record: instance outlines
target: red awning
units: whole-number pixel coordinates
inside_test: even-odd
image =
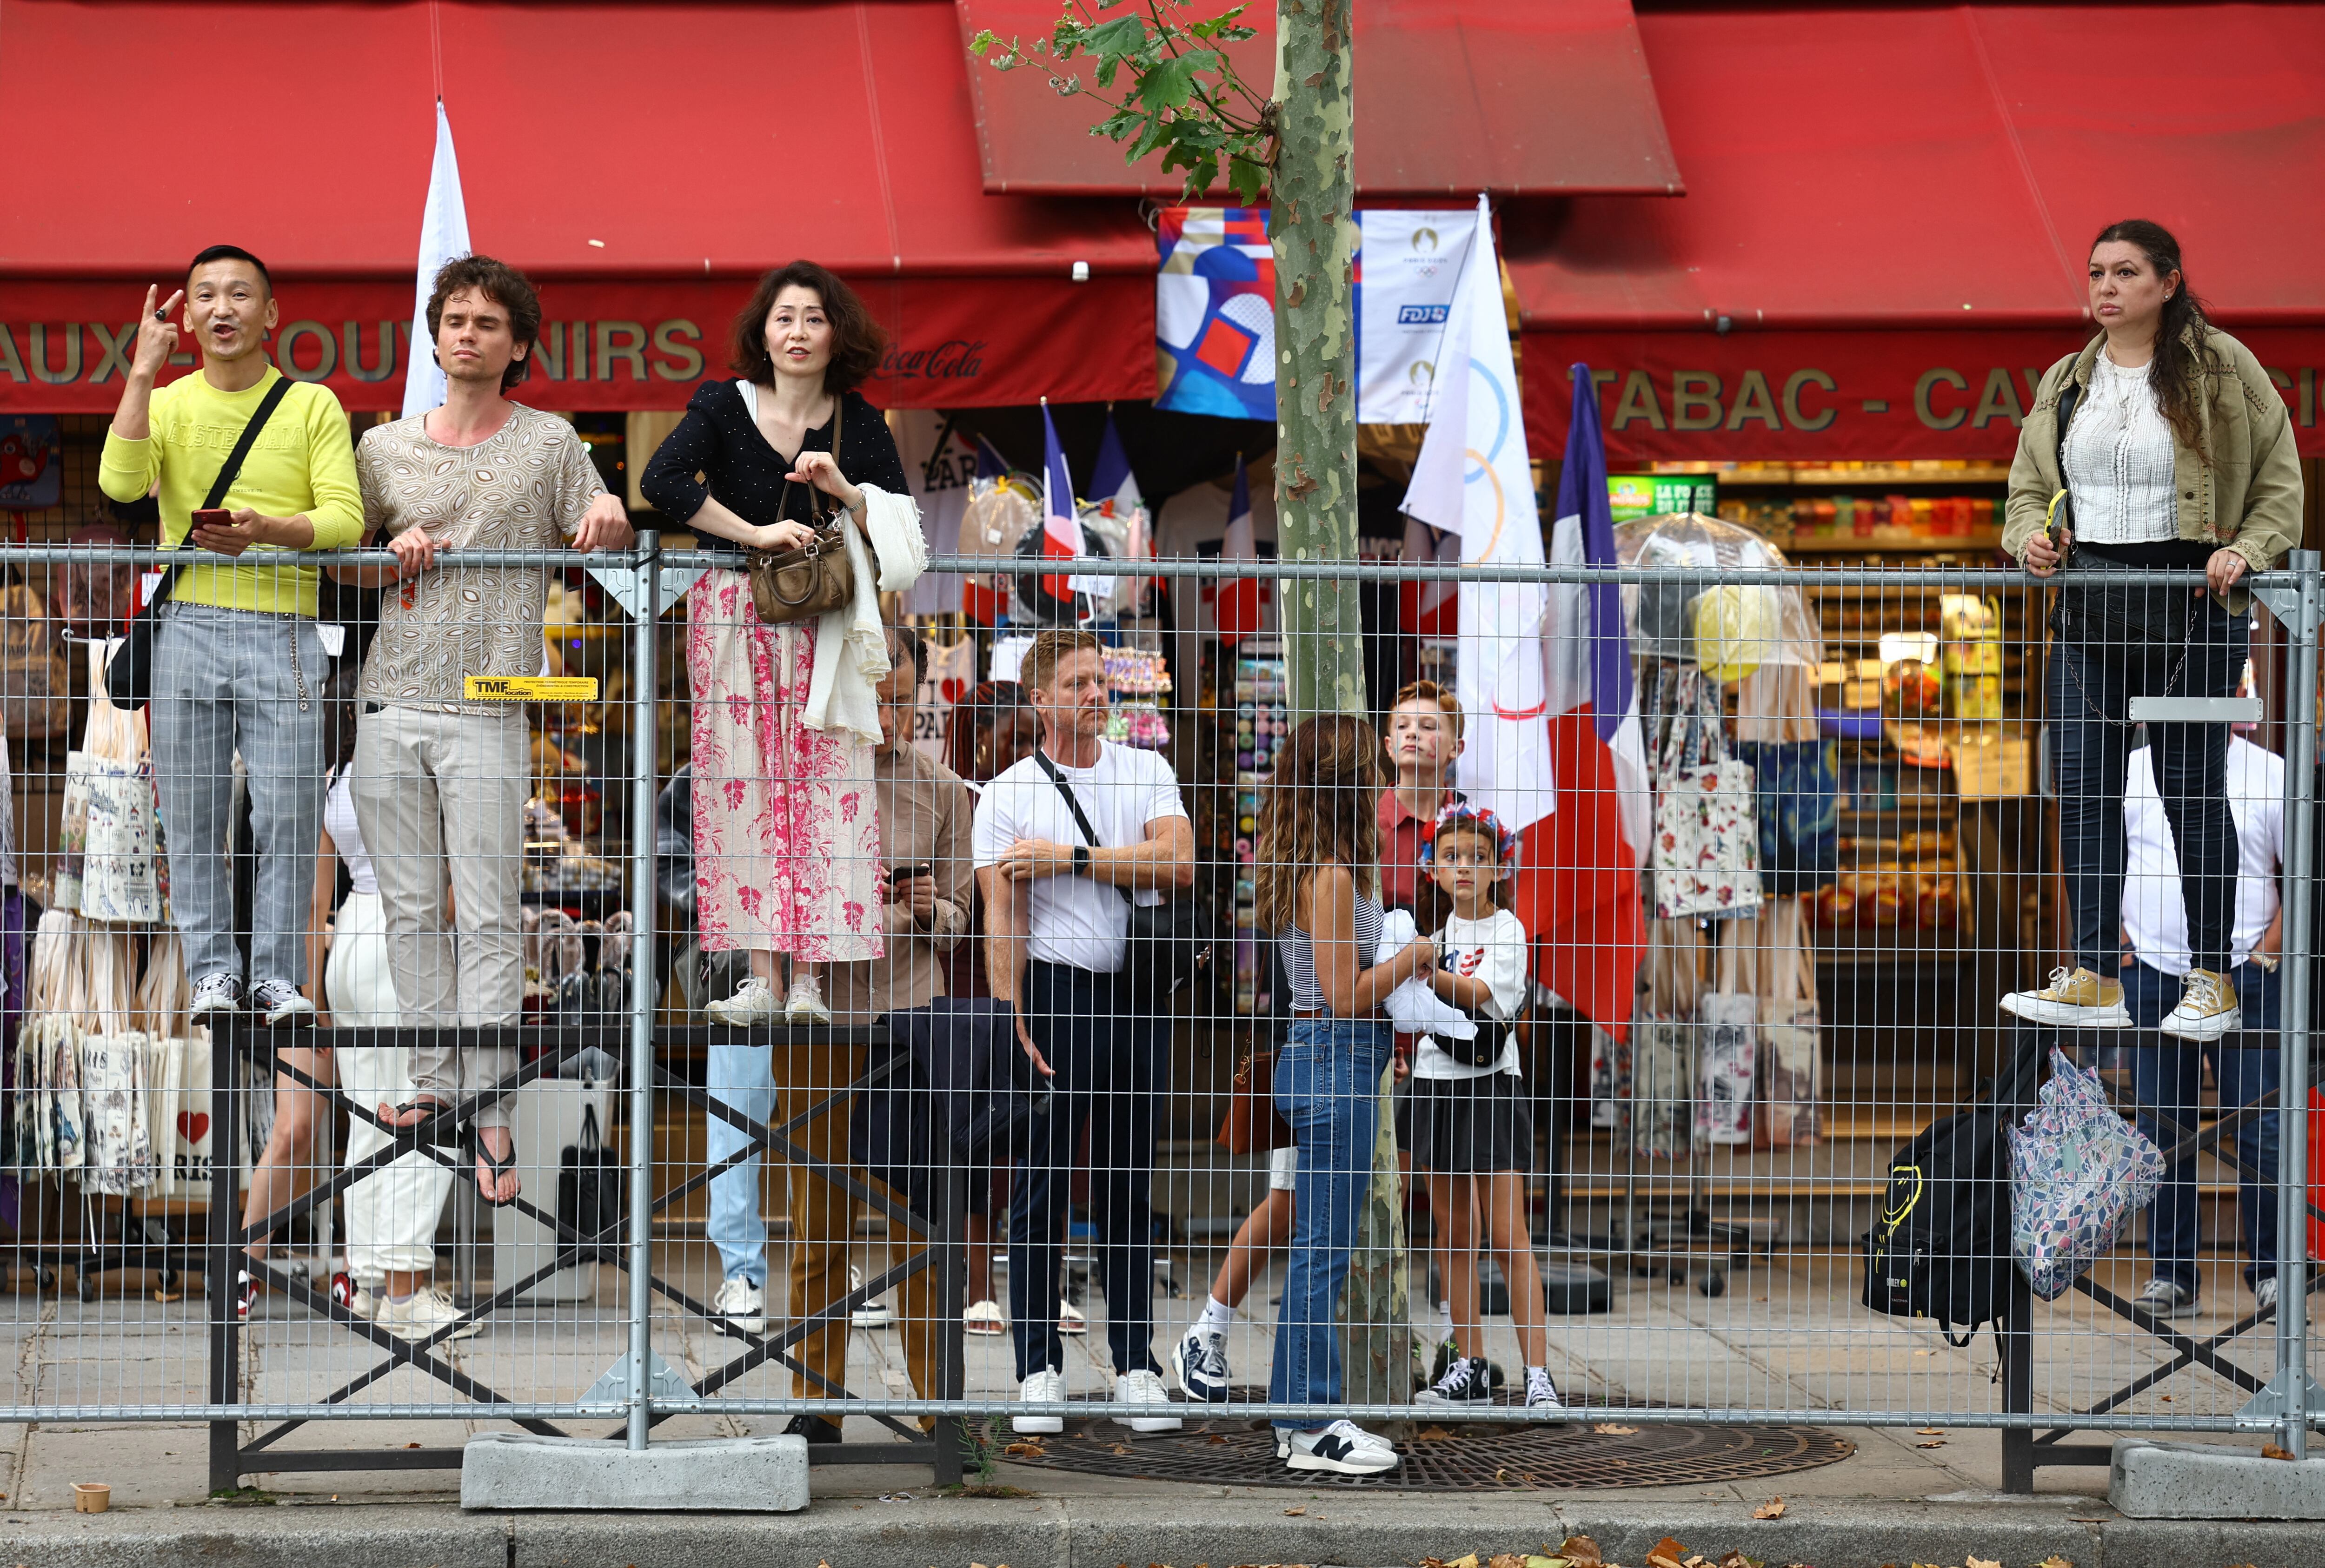
[[[2325,189],[2325,5],[2187,5],[1701,11],[1646,14],[1639,23],[1688,193],[1675,201],[1604,196],[1509,215],[1505,246],[1526,332],[1528,412],[1537,451],[1563,445],[1569,361],[1616,376],[1601,393],[1610,449],[1626,457],[2004,456],[2015,424],[2012,386],[2087,337],[2081,266],[2089,238],[2109,220],[2149,216],[2180,234],[2193,284],[2282,376],[2307,452],[2320,450],[2313,379],[2325,360],[2325,292],[2311,260],[2325,244],[2325,208],[2288,193]]]
[[[1573,193],[1586,191],[1672,193],[1681,189],[1628,0],[1364,0],[1355,7],[1356,187],[1365,197]],[[1161,171],[1156,156],[1125,168],[1121,147],[1087,133],[1105,113],[1091,97],[1060,97],[1037,69],[1002,74],[982,66],[972,76],[987,189],[993,191],[1179,196],[1181,177]],[[1059,15],[1058,0],[959,0],[963,40],[987,27],[1004,38],[1047,38]],[[1274,78],[1274,4],[1254,5],[1246,16],[1260,35],[1230,50],[1239,70],[1264,96]],[[1099,92],[1086,66],[1079,71],[1086,88]]]
[[[110,408],[119,383],[98,335],[132,319],[145,281],[171,286],[195,249],[225,239],[249,247],[278,271],[285,324],[308,324],[292,355],[311,372],[329,338],[339,360],[377,365],[377,321],[405,319],[439,89],[449,109],[474,242],[541,281],[551,323],[589,347],[588,372],[542,400],[568,409],[672,407],[684,400],[757,272],[804,254],[857,281],[899,348],[875,398],[967,405],[1148,395],[1153,388],[1153,237],[1126,207],[986,195],[977,164],[967,59],[947,0],[771,5],[696,4],[71,4],[62,0],[0,0],[0,100],[40,152],[14,160],[0,222],[0,407],[63,410]],[[246,112],[227,119],[203,106],[204,60],[221,48],[255,91]],[[392,406],[403,373],[350,376],[342,362],[326,378],[354,408]],[[121,63],[130,57],[177,62],[164,78],[126,85]]]

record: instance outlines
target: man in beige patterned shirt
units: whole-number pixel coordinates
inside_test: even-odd
[[[532,676],[542,672],[547,568],[458,566],[463,550],[625,549],[635,537],[619,501],[606,492],[580,438],[565,420],[511,401],[505,393],[524,379],[542,324],[539,297],[519,272],[488,257],[454,259],[438,273],[426,314],[448,389],[442,407],[366,431],[357,452],[368,544],[384,534],[395,567],[341,569],[341,579],[390,586],[364,670],[351,792],[380,886],[391,969],[406,1026],[513,1026],[522,1018],[522,817],[532,776],[529,726],[522,705],[464,702],[464,677]],[[438,1106],[475,1096],[514,1070],[513,1048],[414,1047],[409,1095],[377,1109],[395,1126],[417,1125]],[[495,1206],[514,1200],[519,1188],[505,1102],[481,1100],[468,1108],[479,1196]],[[459,936],[458,960],[444,909],[449,880]]]

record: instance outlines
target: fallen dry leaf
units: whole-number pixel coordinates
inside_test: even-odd
[[[2073,1563],[2061,1555],[2053,1554],[2036,1565],[2036,1568],[2076,1568]]]
[[[1283,1510],[1285,1517],[1301,1517],[1305,1515],[1306,1511],[1304,1507],[1297,1507]]]
[[[1766,1503],[1754,1509],[1751,1517],[1756,1519],[1773,1519],[1781,1517],[1785,1510],[1785,1504],[1782,1497],[1775,1497]]]
[[[1433,1424],[1420,1430],[1416,1438],[1421,1441],[1442,1441],[1450,1440],[1453,1435],[1449,1430],[1440,1425]]]
[[[1593,1433],[1612,1435],[1624,1435],[1635,1434],[1638,1429],[1634,1426],[1612,1423],[1593,1424]]]
[[[1509,1472],[1506,1467],[1497,1467],[1493,1478],[1495,1483],[1504,1483],[1509,1479]]]
[[[1715,1568],[1761,1568],[1760,1562],[1748,1557],[1739,1549],[1732,1549],[1720,1559]]]
[[[1227,1443],[1227,1440],[1223,1434],[1208,1434],[1206,1441],[1209,1445],[1223,1445]]]
[[[1649,1553],[1646,1559],[1649,1568],[1684,1568],[1684,1561],[1690,1550],[1673,1537],[1666,1536]]]
[[[1013,1457],[1043,1457],[1046,1452],[1038,1439],[1011,1443],[1005,1447],[1005,1454]],[[973,1564],[971,1568],[979,1568]]]
[[[1927,1450],[1945,1447],[1945,1439],[1936,1439],[1915,1443],[1915,1448]]]
[[[2174,1397],[2169,1394],[2164,1394],[2160,1397],[2163,1402],[2173,1402]]]
[[[1522,1560],[1523,1568],[1570,1568],[1566,1558],[1533,1554],[1525,1555]]]
[[[1445,1563],[1445,1568],[1478,1568],[1478,1559],[1473,1551]]]
[[[1487,1568],[1524,1568],[1525,1561],[1524,1557],[1516,1554],[1503,1553],[1494,1554],[1488,1561]]]
[[[1129,1455],[1132,1451],[1128,1445],[1120,1443],[1116,1443],[1110,1445],[1112,1453],[1117,1455],[1125,1456]],[[1157,1568],[1157,1565],[1150,1564],[1150,1568]]]
[[[2293,1460],[2295,1456],[2289,1451],[2272,1441],[2265,1443],[2262,1453],[2263,1457],[2274,1460]]]
[[[1916,1358],[1935,1356],[1938,1352],[1933,1349],[1916,1350],[1913,1353]]]
[[[1595,1538],[1585,1536],[1569,1536],[1561,1543],[1558,1554],[1576,1568],[1603,1568],[1603,1557]]]
[[[1932,1427],[1922,1427],[1914,1430],[1919,1434],[1924,1435],[1943,1435],[1943,1430]]]

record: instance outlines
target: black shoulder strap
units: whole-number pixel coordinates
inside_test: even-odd
[[[203,510],[217,509],[223,503],[260,433],[293,383],[289,376],[281,376],[266,393],[244,428],[215,480],[203,503]]]
[[[2056,431],[2057,440],[2056,462],[2059,482],[2063,488],[2066,484],[2064,452],[2069,428],[2082,389],[2070,372],[2061,390],[2057,406]]]
[[[1038,764],[1050,778],[1066,802],[1082,835],[1091,848],[1102,847],[1101,842],[1063,774],[1048,756],[1037,746],[1034,755]]]

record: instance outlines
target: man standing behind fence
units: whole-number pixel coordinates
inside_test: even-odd
[[[1085,1122],[1114,1365],[1116,1420],[1140,1433],[1179,1430],[1152,1348],[1152,1171],[1160,1097],[1168,1086],[1169,1025],[1123,986],[1131,903],[1193,881],[1193,833],[1167,761],[1153,753],[1104,741],[1107,696],[1100,640],[1088,632],[1049,629],[1035,636],[1020,672],[1043,730],[1041,749],[987,784],[972,826],[974,856],[987,909],[989,983],[996,997],[1014,1002],[1019,1042],[1051,1089],[1047,1110],[1033,1117],[1013,1192],[1008,1229],[1012,1325],[1023,1403],[1056,1403],[1066,1397],[1055,1308],[1071,1168]],[[1020,1433],[1059,1433],[1060,1417],[1017,1416]]]
[[[185,288],[160,305],[149,287],[133,363],[100,458],[99,486],[113,500],[130,503],[157,492],[163,546],[235,557],[258,551],[247,565],[188,565],[171,580],[153,650],[151,715],[153,764],[168,843],[171,904],[193,984],[191,1016],[241,1010],[245,964],[236,939],[226,843],[234,760],[238,752],[247,772],[256,862],[249,964],[252,1005],[273,1025],[313,1014],[304,995],[306,918],[325,789],[320,691],[329,659],[315,621],[318,577],[313,567],[274,565],[269,552],[346,548],[360,532],[360,503],[345,415],[333,394],[316,383],[288,383],[267,359],[264,339],[279,317],[266,267],[238,246],[213,245],[194,257]],[[218,508],[229,515],[197,527],[192,517],[262,408],[266,415]],[[156,392],[154,382],[180,343],[171,316],[184,302],[184,329],[199,342],[203,367]]]
[[[439,555],[469,550],[625,549],[635,538],[619,501],[606,492],[584,444],[566,420],[509,401],[505,393],[525,378],[542,318],[537,293],[520,272],[486,256],[453,259],[439,272],[425,314],[448,388],[442,407],[366,431],[357,454],[367,541],[384,533],[396,567],[338,569],[341,581],[400,585],[386,595],[364,672],[351,793],[379,884],[390,968],[407,1027],[498,1026],[519,1022],[523,992],[522,909],[523,808],[531,786],[530,730],[521,705],[465,701],[464,677],[529,677],[542,669],[546,567],[439,567]],[[411,1102],[377,1108],[389,1125],[406,1127],[508,1076],[516,1064],[513,1047],[457,1048],[431,1044],[415,1048]],[[479,1196],[496,1206],[514,1200],[519,1188],[505,1102],[496,1098],[476,1103],[468,1114]],[[444,905],[449,878],[459,938],[458,962]]]

